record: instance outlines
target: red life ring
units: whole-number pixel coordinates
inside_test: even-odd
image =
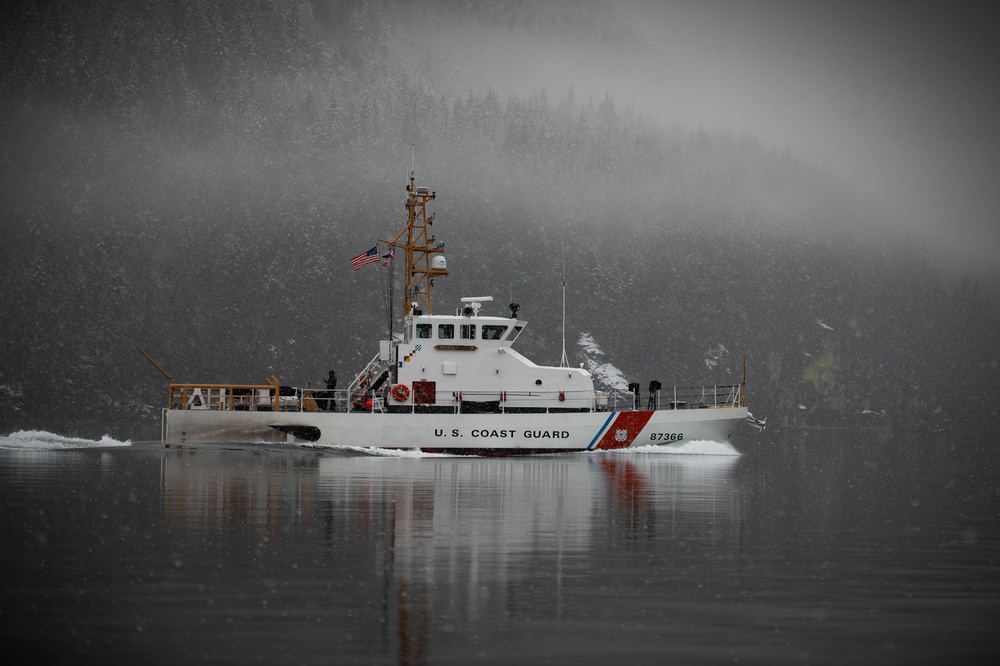
[[[408,387],[404,384],[397,384],[392,388],[391,393],[394,399],[398,402],[404,402],[409,396],[410,392]]]

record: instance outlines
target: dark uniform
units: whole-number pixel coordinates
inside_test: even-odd
[[[327,411],[336,411],[336,404],[334,398],[334,392],[336,388],[337,380],[335,372],[331,369],[326,380],[327,394],[326,392],[327,397],[324,403],[323,409]]]

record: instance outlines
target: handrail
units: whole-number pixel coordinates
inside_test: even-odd
[[[362,382],[370,385],[372,378],[380,374],[377,370],[383,363],[380,358],[380,354],[376,354],[360,373],[353,378],[348,388],[349,391],[353,393],[363,392],[368,386],[362,386]]]
[[[616,390],[610,392],[614,411],[643,409],[644,403],[647,410],[669,409],[727,408],[745,406],[741,384],[729,385],[697,386],[683,386],[663,387],[658,391],[633,394]]]
[[[274,411],[279,411],[281,406],[281,385],[274,375],[264,380],[266,384],[170,383],[168,390],[168,409],[212,409],[223,410],[256,409],[263,406]],[[277,394],[278,400],[274,399]]]
[[[167,409],[176,410],[200,409],[234,411],[300,411],[319,412],[328,411],[357,412],[386,411],[386,405],[416,407],[412,400],[400,403],[390,398],[388,382],[374,394],[361,388],[356,380],[352,381],[351,388],[334,390],[281,386],[274,375],[261,384],[170,383]],[[608,392],[592,390],[518,390],[512,391],[484,390],[438,393],[438,406],[458,405],[463,402],[499,402],[503,408],[526,407],[574,408],[619,411],[675,409],[713,409],[745,406],[742,384],[729,385],[664,387],[658,391],[635,394],[615,390]],[[377,357],[366,369],[378,368]]]

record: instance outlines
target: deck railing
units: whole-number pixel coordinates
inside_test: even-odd
[[[285,406],[291,405],[288,396],[283,396],[278,380],[273,376],[265,380],[265,384],[223,384],[173,383],[169,385],[168,409],[192,409],[248,411],[277,411],[281,409],[284,401]],[[280,400],[274,400],[277,394]]]
[[[719,408],[745,406],[744,394],[742,385],[714,385],[712,386],[684,386],[666,387],[653,391],[631,393],[617,391],[613,393],[614,410],[637,410]]]
[[[462,413],[533,411],[617,411],[720,408],[745,406],[743,387],[739,385],[718,385],[698,387],[666,387],[656,391],[637,392],[567,391],[490,391],[438,392],[432,404],[423,404],[412,398],[399,401],[394,398],[387,383],[376,392],[359,390],[356,385],[352,388],[332,390],[281,386],[273,375],[263,385],[241,384],[170,384],[167,409],[179,410],[350,412],[385,412],[441,410]]]

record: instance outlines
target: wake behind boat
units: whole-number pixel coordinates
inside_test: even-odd
[[[583,367],[539,366],[512,348],[528,323],[517,316],[518,306],[512,303],[506,316],[483,312],[494,300],[489,296],[463,298],[453,314],[436,315],[431,311],[434,279],[449,275],[442,246],[427,229],[435,220],[426,207],[437,195],[425,187],[417,187],[412,173],[406,188],[407,225],[393,240],[378,239],[391,247],[387,262],[400,249],[405,261],[402,333],[379,342],[378,352],[344,389],[318,389],[284,386],[273,375],[262,384],[170,383],[168,406],[163,412],[162,439],[167,444],[194,442],[278,442],[493,455],[598,450],[702,440],[727,441],[743,422],[763,426],[747,412],[744,378],[741,384],[692,388],[664,387],[652,381],[644,407],[636,383],[625,396],[596,389],[591,373]],[[382,259],[376,247],[353,260],[356,269]]]

